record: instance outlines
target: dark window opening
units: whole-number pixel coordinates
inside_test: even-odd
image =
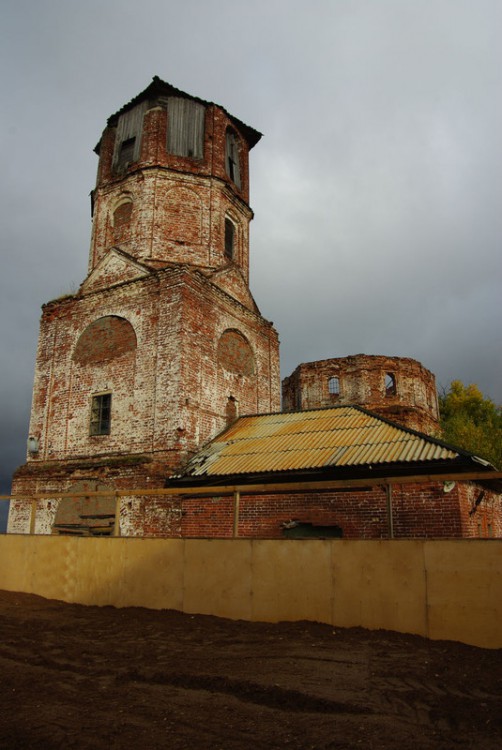
[[[234,256],[235,226],[231,220],[225,217],[225,256],[232,260]]]
[[[117,160],[117,168],[124,168],[130,163],[134,160],[134,153],[136,137],[133,137],[126,140],[121,143]]]
[[[385,376],[385,393],[386,397],[388,397],[396,395],[396,380],[394,374],[388,372]]]
[[[227,426],[231,425],[238,417],[238,403],[234,396],[229,396],[227,401],[226,410],[226,420]]]
[[[106,435],[110,434],[111,420],[111,393],[110,393],[93,396],[92,400],[91,409],[90,434],[93,435]]]
[[[333,396],[338,396],[340,393],[340,382],[338,377],[333,376],[328,379],[328,386],[329,394]]]
[[[234,132],[229,129],[226,135],[226,170],[228,175],[238,188],[241,188],[239,149],[238,140]]]
[[[342,528],[336,525],[317,525],[308,522],[290,521],[283,524],[283,534],[285,538],[296,539],[315,538],[320,539],[343,538],[343,532]]]

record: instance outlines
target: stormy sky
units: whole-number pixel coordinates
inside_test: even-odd
[[[251,227],[251,288],[263,315],[275,323],[281,338],[282,376],[288,375],[301,362],[360,353],[415,357],[436,374],[439,387],[455,379],[476,383],[496,402],[502,402],[501,282],[502,194],[502,2],[496,0],[144,0],[3,0],[0,9],[0,52],[2,164],[0,206],[2,243],[0,341],[2,350],[0,392],[0,491],[8,491],[13,468],[24,461],[40,305],[77,288],[86,275],[91,226],[89,193],[94,185],[98,157],[93,152],[108,116],[146,87],[154,74],[189,93],[217,103],[265,135],[251,154],[251,205],[256,215]]]

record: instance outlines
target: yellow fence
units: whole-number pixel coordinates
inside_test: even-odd
[[[0,535],[0,588],[89,605],[139,606],[257,621],[312,620],[342,627],[360,626],[371,629],[385,629],[422,635],[434,639],[450,639],[488,648],[502,648],[502,540],[403,541],[287,540],[229,539],[82,538],[19,535]]]

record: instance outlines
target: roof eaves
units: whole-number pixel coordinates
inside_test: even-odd
[[[275,471],[240,474],[210,475],[206,473],[197,475],[173,475],[166,480],[165,487],[189,487],[237,485],[242,486],[248,484],[271,484],[276,483],[293,484],[299,482],[358,480],[372,480],[404,477],[441,475],[451,471],[462,473],[472,471],[472,464],[466,463],[460,458],[454,459],[444,459],[430,462],[398,463],[391,462],[375,466],[367,465],[361,466],[323,467],[310,469],[292,470],[279,470]]]
[[[246,481],[244,477],[252,477],[255,482],[259,476],[270,480],[287,477],[293,481],[301,474],[329,477],[333,475],[340,476],[348,472],[352,476],[363,476],[365,472],[374,477],[376,472],[388,474],[390,469],[395,472],[409,474],[428,474],[432,468],[440,472],[451,466],[460,471],[472,471],[473,466],[482,466],[488,471],[494,467],[463,449],[458,449],[438,439],[388,420],[359,406],[339,405],[331,407],[286,413],[279,412],[257,415],[243,415],[188,461],[184,468],[171,477],[172,481],[202,482],[229,481],[231,477],[239,478],[239,482]],[[380,448],[371,444],[365,450],[365,444],[337,448],[330,459],[322,465],[314,463],[310,466],[306,463],[302,466],[287,463],[283,458],[278,462],[268,462],[268,469],[260,471],[258,462],[254,472],[246,455],[250,451],[235,454],[235,459],[222,455],[229,446],[240,443],[239,432],[239,423],[246,421],[264,420],[274,416],[286,418],[293,414],[304,415],[339,410],[339,409],[359,412],[393,428],[406,435],[419,439],[418,450],[416,444],[403,452],[401,447],[399,453],[387,443]],[[220,459],[228,466],[228,472],[211,474],[211,469]],[[433,447],[439,447],[454,455],[440,457]],[[341,455],[348,451],[350,455],[340,462]],[[245,432],[248,425],[242,425]],[[260,440],[259,436],[251,440]]]

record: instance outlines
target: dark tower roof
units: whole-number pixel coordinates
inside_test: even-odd
[[[115,113],[109,117],[107,122],[108,126],[112,126],[116,125],[120,115],[131,109],[144,100],[149,100],[153,102],[160,96],[174,96],[194,100],[206,106],[213,105],[218,107],[225,112],[228,117],[235,125],[246,140],[250,149],[260,140],[262,134],[232,115],[220,105],[202,99],[191,95],[178,89],[170,84],[161,80],[158,76],[154,76],[151,83],[142,91]],[[99,152],[99,143],[95,150]]]

